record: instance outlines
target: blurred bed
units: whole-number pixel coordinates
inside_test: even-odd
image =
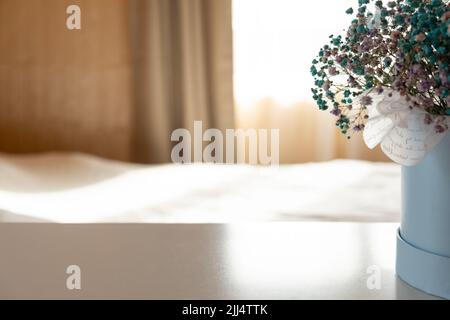
[[[0,154],[0,221],[11,222],[103,223],[107,222],[192,223],[310,220],[325,221],[394,222],[399,221],[400,203],[400,168],[393,164],[345,160],[275,167],[258,167],[242,165],[208,165],[204,164],[147,166],[118,162],[76,153],[49,153],[45,154],[23,156]]]

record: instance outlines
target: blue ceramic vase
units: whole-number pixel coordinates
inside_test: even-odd
[[[450,299],[450,133],[447,133],[443,140],[427,155],[423,162],[416,166],[402,168],[402,223],[398,234],[397,251],[397,275],[411,285],[428,293],[445,298]]]

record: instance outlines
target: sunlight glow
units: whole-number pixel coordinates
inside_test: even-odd
[[[350,18],[344,11],[357,3],[356,0],[317,0],[311,1],[289,0],[233,0],[234,57],[235,70],[234,75],[236,104],[240,107],[250,107],[264,99],[271,99],[283,106],[287,106],[310,99],[310,89],[312,82],[309,72],[311,62],[318,52],[319,48],[327,42],[329,35],[342,33],[349,24]]]

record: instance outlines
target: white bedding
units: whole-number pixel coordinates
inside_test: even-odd
[[[360,161],[339,160],[330,162],[283,166],[276,168],[247,166],[209,165],[181,165],[143,166],[112,161],[75,153],[52,153],[30,156],[16,156],[0,154],[0,221],[77,223],[118,222],[199,223],[222,222],[306,220],[339,221],[374,221],[395,222],[399,220],[400,204],[400,168],[393,164],[378,164]]]

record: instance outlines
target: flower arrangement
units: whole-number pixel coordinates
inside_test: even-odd
[[[329,110],[338,118],[336,124],[339,129],[350,138],[352,133],[365,130],[371,117],[371,107],[383,97],[394,97],[396,102],[400,99],[411,110],[419,110],[425,114],[423,121],[437,133],[443,133],[449,130],[450,100],[450,0],[398,0],[394,1],[358,0],[358,9],[349,8],[346,13],[350,15],[356,15],[345,35],[331,35],[329,43],[322,47],[317,57],[312,61],[311,72],[316,84],[312,89],[313,97],[321,110]]]

